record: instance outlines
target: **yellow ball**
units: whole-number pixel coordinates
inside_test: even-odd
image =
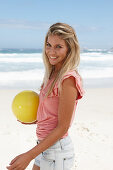
[[[13,100],[12,105],[12,110],[17,119],[22,122],[27,123],[31,123],[35,121],[36,121],[37,115],[37,111],[39,103],[39,97],[37,93],[33,91],[28,90],[24,90],[26,91],[23,91],[17,94]]]

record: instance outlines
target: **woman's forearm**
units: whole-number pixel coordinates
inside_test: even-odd
[[[49,135],[36,146],[30,150],[28,152],[31,157],[31,159],[33,159],[48,148],[58,141],[67,131],[69,129],[66,127],[61,127],[57,126]]]

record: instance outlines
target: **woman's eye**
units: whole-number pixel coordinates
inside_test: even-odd
[[[48,47],[52,46],[48,43],[45,45]]]
[[[63,48],[59,45],[57,45],[56,48]]]

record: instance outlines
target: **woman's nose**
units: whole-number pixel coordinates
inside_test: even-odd
[[[56,51],[52,46],[49,51],[49,52],[51,55],[56,53]]]

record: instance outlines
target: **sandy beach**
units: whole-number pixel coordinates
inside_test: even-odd
[[[73,141],[75,148],[75,152],[76,158],[73,170],[113,170],[113,88],[89,88],[85,89],[85,94],[82,100],[79,101],[76,112],[75,119],[72,126],[69,131],[71,137]],[[0,125],[0,144],[1,142],[0,149],[0,170],[5,170],[10,161],[16,156],[28,150],[36,145],[37,138],[35,133],[36,125],[23,125],[16,121],[16,119],[13,114],[11,108],[11,104],[14,96],[22,90],[14,90],[11,89],[7,90],[0,90],[0,110],[1,114]],[[32,161],[26,170],[32,170],[33,161]]]

